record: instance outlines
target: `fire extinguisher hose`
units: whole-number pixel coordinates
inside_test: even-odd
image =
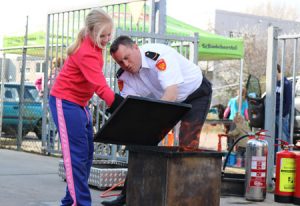
[[[226,156],[223,166],[223,171],[225,171],[226,166],[230,155],[235,145],[241,140],[249,136],[248,134],[246,135],[244,135],[238,138],[233,144],[230,148]]]

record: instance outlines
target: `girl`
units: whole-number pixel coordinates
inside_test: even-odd
[[[68,56],[62,69],[56,79],[50,93],[49,103],[53,119],[60,135],[67,183],[66,194],[61,202],[63,206],[68,205],[74,206],[78,205],[91,206],[91,197],[88,185],[88,180],[93,159],[94,146],[93,143],[93,132],[90,112],[87,106],[89,100],[95,92],[101,98],[102,98],[111,109],[115,108],[120,100],[120,96],[114,94],[107,84],[105,77],[102,71],[103,63],[103,51],[111,38],[113,27],[113,23],[110,16],[100,9],[92,9],[86,17],[85,22],[85,26],[80,31],[74,44],[69,47],[67,51]]]

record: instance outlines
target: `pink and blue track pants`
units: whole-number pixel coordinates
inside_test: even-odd
[[[49,104],[54,122],[55,122],[60,138],[66,176],[67,187],[65,196],[61,202],[62,206],[91,206],[91,197],[88,182],[90,171],[92,165],[94,148],[93,141],[93,132],[91,116],[88,107],[83,107],[77,104],[51,96],[49,99]]]

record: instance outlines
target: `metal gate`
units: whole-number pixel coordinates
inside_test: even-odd
[[[113,19],[115,27],[130,30],[149,32],[155,27],[153,26],[155,18],[154,11],[156,3],[149,0],[150,4],[146,5],[147,1],[143,0],[121,0],[115,1],[109,0],[107,1],[101,1],[99,4],[92,7],[84,8],[80,8],[68,11],[55,12],[48,14],[47,21],[47,26],[46,49],[45,55],[46,63],[46,71],[44,77],[45,81],[44,82],[45,93],[43,101],[44,105],[48,105],[48,94],[52,84],[52,78],[49,80],[49,77],[57,75],[57,71],[62,64],[58,66],[55,61],[59,57],[62,61],[66,56],[66,50],[71,43],[75,40],[77,34],[84,24],[85,17],[92,8],[99,7],[105,10]],[[44,116],[42,124],[43,128],[43,133],[42,137],[43,141],[43,145],[48,153],[60,153],[61,151],[60,145],[55,126],[52,120],[48,107],[44,107]],[[93,115],[93,120],[95,131],[97,131],[105,122],[107,118],[105,114],[105,103],[95,96],[90,100],[90,108]],[[102,158],[115,159],[118,155],[122,160],[123,151],[117,153],[117,148],[101,144],[95,144],[96,158]],[[111,69],[113,64],[112,59],[106,54],[109,52],[104,52],[104,73],[107,78],[107,83],[116,91],[117,87],[114,79],[115,71]],[[50,68],[51,62],[54,69],[48,70]],[[49,86],[46,84],[49,81]]]
[[[126,0],[122,1],[105,1],[95,7],[101,7],[113,18],[116,30],[114,36],[125,35],[131,36],[138,44],[142,44],[152,42],[158,42],[167,44],[175,48],[185,56],[197,63],[198,61],[198,34],[192,37],[183,37],[165,34],[166,28],[166,0],[155,1],[153,0],[148,1]],[[59,58],[64,59],[66,54],[66,49],[74,39],[76,34],[83,25],[84,19],[86,15],[91,8],[85,8],[76,10],[59,12],[60,13],[52,13],[48,15],[46,58],[46,63],[50,64],[51,60]],[[48,153],[60,153],[60,145],[56,130],[49,112],[48,107],[44,107],[43,132],[43,142]],[[122,145],[99,144],[95,144],[95,159],[103,159],[123,161],[127,161],[127,155]],[[108,117],[105,114],[106,104],[95,95],[90,101],[90,108],[93,115],[94,128],[95,132],[104,124]],[[108,84],[116,92],[118,92],[117,82],[115,78],[114,79],[117,66],[110,57],[108,50],[104,55],[104,66],[103,70]],[[47,95],[44,95],[43,104],[48,106],[48,100]],[[48,71],[46,71],[44,77],[46,83],[48,80]],[[48,95],[49,88],[44,84],[45,92]],[[137,18],[136,14],[139,14]]]
[[[269,144],[268,161],[268,175],[267,179],[268,189],[272,190],[272,180],[274,169],[274,151],[275,137],[275,120],[276,116],[275,112],[276,106],[276,79],[277,68],[276,70],[277,63],[281,65],[281,85],[283,85],[283,81],[284,75],[286,71],[288,63],[290,64],[292,75],[291,79],[292,83],[292,101],[290,119],[290,143],[293,143],[293,138],[295,135],[294,129],[295,121],[295,116],[298,116],[299,111],[295,110],[295,97],[300,96],[295,92],[300,89],[300,88],[296,88],[297,80],[298,80],[297,75],[299,72],[299,58],[298,54],[299,48],[298,41],[300,37],[300,34],[284,35],[279,35],[279,28],[275,27],[268,27],[268,44],[267,59],[266,82],[265,116],[265,128],[268,132],[272,138],[266,138]],[[282,126],[283,104],[283,86],[280,89],[280,103],[278,137],[282,137]],[[281,47],[277,46],[281,44]]]

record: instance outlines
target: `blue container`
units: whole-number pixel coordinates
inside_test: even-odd
[[[236,163],[236,153],[232,152],[231,152],[228,159],[227,166],[234,166]]]

